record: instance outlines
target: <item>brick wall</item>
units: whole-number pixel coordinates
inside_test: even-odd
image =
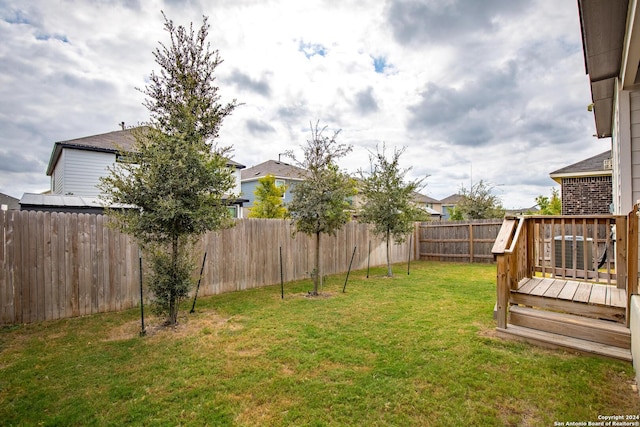
[[[568,178],[562,179],[562,215],[569,215],[610,214],[609,208],[612,201],[612,180],[611,176],[597,176],[595,177]]]

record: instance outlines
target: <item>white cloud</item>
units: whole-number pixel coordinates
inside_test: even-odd
[[[0,191],[18,197],[24,192],[43,191],[50,185],[45,170],[54,142],[115,130],[122,120],[131,125],[149,118],[142,104],[144,96],[134,88],[143,87],[150,72],[158,69],[152,54],[159,41],[166,42],[161,9],[177,24],[200,26],[203,14],[209,16],[211,43],[224,60],[217,72],[223,103],[235,98],[243,104],[223,124],[220,144],[234,146],[234,160],[249,166],[271,159],[288,150],[295,150],[309,137],[310,122],[342,129],[339,139],[355,147],[342,166],[351,172],[368,167],[368,154],[380,143],[408,147],[401,160],[416,178],[428,174],[426,194],[441,199],[480,179],[491,182],[507,207],[531,206],[538,194],[547,194],[553,185],[549,172],[606,150],[609,142],[593,139],[593,116],[585,110],[591,99],[582,57],[577,5],[573,2],[489,0],[450,0],[446,2],[401,0],[304,1],[288,0],[216,2],[215,7],[204,1],[124,1],[60,2],[8,0],[0,5],[0,133]]]

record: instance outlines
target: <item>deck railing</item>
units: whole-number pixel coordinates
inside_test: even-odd
[[[539,276],[605,283],[627,290],[628,299],[638,291],[638,245],[637,228],[638,224],[637,207],[628,216],[610,215],[584,216],[525,216],[517,218],[505,218],[492,250],[497,263],[497,319],[498,327],[505,328],[507,324],[508,307],[511,290],[515,290],[522,278]]]

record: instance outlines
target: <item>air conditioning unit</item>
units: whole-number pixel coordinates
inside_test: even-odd
[[[554,246],[555,258],[554,266],[557,268],[563,268],[563,256],[564,258],[564,267],[569,269],[573,268],[574,255],[576,259],[576,270],[585,270],[585,258],[587,263],[587,270],[594,271],[593,254],[593,238],[586,238],[586,246],[584,242],[585,240],[583,236],[554,236]],[[564,253],[562,249],[563,238],[564,240]],[[575,241],[575,254],[574,251],[574,239]],[[585,255],[585,249],[586,251],[586,258]]]

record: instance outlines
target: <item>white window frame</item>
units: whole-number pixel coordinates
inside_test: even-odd
[[[286,187],[286,180],[282,179],[275,179],[275,186],[278,188],[282,187]],[[284,193],[283,191],[282,197],[284,200],[286,193],[286,189]]]

